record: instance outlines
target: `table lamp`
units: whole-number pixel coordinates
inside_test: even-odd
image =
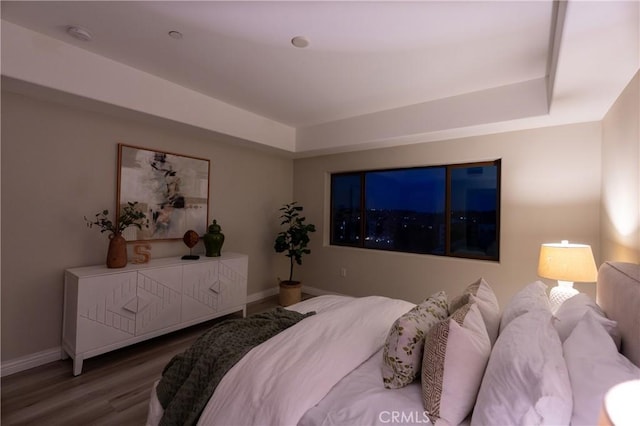
[[[640,424],[640,407],[637,403],[637,398],[640,393],[640,380],[632,380],[615,385],[607,392],[604,399],[598,422],[598,426],[617,426],[636,425]]]
[[[569,243],[566,239],[559,243],[542,244],[540,251],[538,270],[538,275],[545,278],[558,280],[558,285],[552,288],[550,292],[551,312],[555,313],[559,306],[567,299],[578,293],[573,287],[573,282],[595,282],[597,279],[597,270],[591,248],[589,245]]]

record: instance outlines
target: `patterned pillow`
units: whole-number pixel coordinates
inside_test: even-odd
[[[450,313],[454,313],[462,307],[470,303],[471,301],[471,294],[465,291],[460,295],[453,299],[449,302],[449,309]]]
[[[444,290],[433,295],[403,315],[395,321],[390,330],[384,345],[383,352],[382,375],[384,386],[390,389],[400,388],[408,385],[419,375],[422,363],[425,335],[432,326],[448,316],[448,308],[447,297]]]
[[[501,316],[498,301],[492,289],[484,278],[480,278],[475,282],[466,287],[462,295],[454,299],[450,303],[450,312],[454,312],[460,307],[472,300],[477,303],[489,336],[492,346],[497,338],[500,325]]]
[[[463,421],[472,411],[485,369],[491,353],[491,343],[478,304],[471,302],[459,308],[451,316],[432,327],[426,336],[422,370],[422,396],[424,408],[433,424],[457,425]]]

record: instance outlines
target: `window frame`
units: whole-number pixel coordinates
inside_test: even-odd
[[[329,211],[330,217],[329,246],[348,247],[404,253],[419,254],[500,262],[501,198],[501,159],[494,160],[438,165],[386,168],[355,171],[337,172],[330,174],[330,207]],[[444,253],[422,253],[397,249],[374,248],[365,246],[366,228],[366,213],[365,209],[366,197],[366,173],[373,173],[417,169],[427,169],[430,168],[445,168],[445,199],[444,216],[445,230]],[[496,166],[496,215],[495,222],[496,230],[495,235],[496,256],[470,253],[455,253],[451,251],[451,232],[452,226],[451,217],[452,197],[451,193],[452,185],[452,169],[486,167],[489,166]],[[333,195],[334,177],[341,176],[359,176],[360,181],[359,212],[360,210],[359,239],[356,243],[343,243],[334,241],[334,199]]]

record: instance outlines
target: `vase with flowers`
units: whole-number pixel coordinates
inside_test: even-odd
[[[127,262],[127,256],[126,241],[122,234],[124,230],[131,226],[136,226],[139,230],[143,227],[148,227],[149,220],[147,219],[146,214],[139,209],[138,202],[128,202],[122,209],[121,213],[117,219],[116,224],[109,219],[109,211],[106,209],[96,214],[93,220],[89,220],[86,216],[84,218],[89,228],[95,226],[99,228],[101,233],[109,232],[109,245],[106,264],[108,268],[120,268],[126,266]]]

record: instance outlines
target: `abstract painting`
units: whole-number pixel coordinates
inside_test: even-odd
[[[208,217],[209,172],[210,164],[209,160],[126,145],[118,144],[118,212],[129,202],[137,202],[149,221],[149,226],[141,229],[130,227],[122,234],[127,241],[160,240],[181,239],[187,230],[193,230],[201,236],[206,232]]]

